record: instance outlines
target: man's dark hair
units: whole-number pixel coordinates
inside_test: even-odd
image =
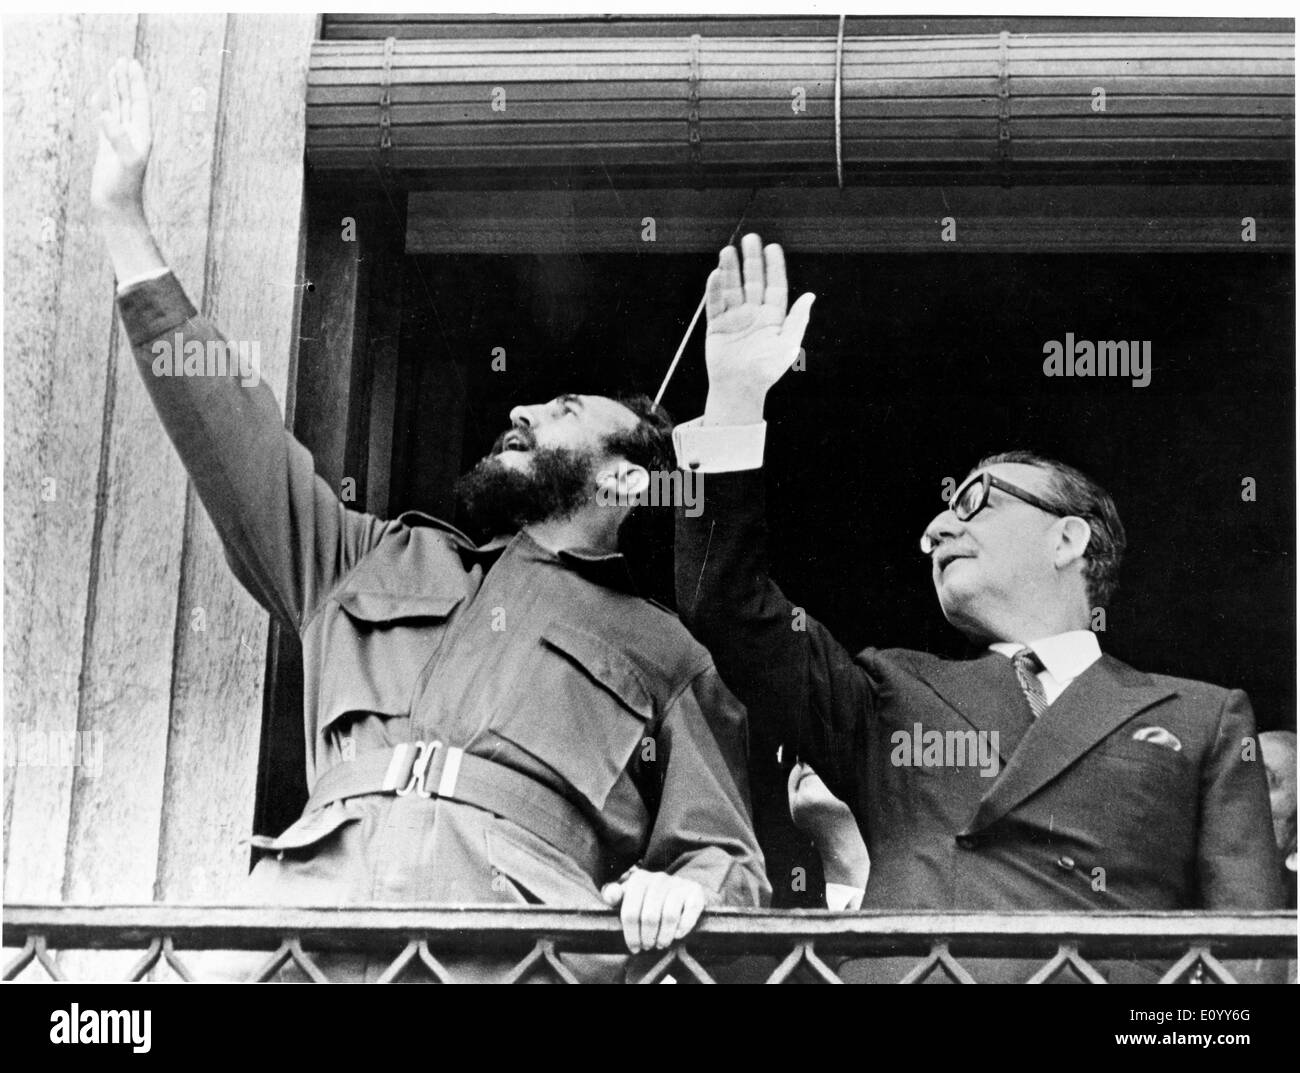
[[[668,412],[645,395],[615,396],[615,401],[627,408],[638,418],[637,425],[632,429],[611,434],[605,439],[605,449],[611,454],[623,457],[630,463],[643,467],[652,474],[670,472],[676,468],[671,436],[673,424]]]
[[[1023,450],[1014,450],[984,457],[975,468],[976,472],[992,465],[1010,463],[1030,465],[1047,471],[1051,477],[1045,499],[1066,514],[1083,518],[1091,527],[1091,535],[1084,556],[1084,575],[1091,607],[1106,607],[1117,587],[1119,570],[1126,546],[1126,535],[1113,500],[1109,493],[1084,473],[1064,463]]]

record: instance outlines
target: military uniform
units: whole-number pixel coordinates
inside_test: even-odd
[[[231,567],[250,594],[302,638],[309,803],[302,817],[277,838],[263,837],[247,900],[322,905],[375,902],[494,903],[600,906],[599,888],[634,863],[700,882],[714,904],[757,906],[770,894],[750,820],[745,775],[744,711],[720,680],[707,653],[671,615],[633,593],[622,556],[573,550],[553,553],[525,534],[479,548],[450,525],[413,512],[388,521],[347,509],[315,471],[309,452],[287,432],[270,389],[229,375],[183,375],[182,351],[221,340],[169,274],[125,290],[119,308],[147,388],[224,545]],[[172,376],[154,371],[161,342],[176,350]]]

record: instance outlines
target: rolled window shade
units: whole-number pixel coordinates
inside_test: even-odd
[[[322,41],[313,47],[308,90],[307,160],[317,173],[371,171],[471,186],[549,186],[558,175],[582,182],[712,186],[779,182],[835,183],[836,131],[834,100],[836,40],[828,37],[581,38]],[[1294,172],[1294,40],[1288,33],[1005,34],[845,38],[840,135],[848,185],[930,182],[1285,182]]]

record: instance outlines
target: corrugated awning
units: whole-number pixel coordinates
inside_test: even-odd
[[[834,36],[662,37],[321,41],[313,49],[308,92],[307,160],[317,175],[382,171],[406,186],[534,188],[562,182],[574,185],[713,186],[835,183],[837,137],[847,185],[1156,182],[1229,184],[1292,182],[1294,148],[1294,40],[1284,33],[1127,33],[846,37],[841,53]],[[837,68],[841,71],[838,122],[835,101]]]

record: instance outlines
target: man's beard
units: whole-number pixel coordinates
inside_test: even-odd
[[[512,534],[533,523],[570,517],[589,500],[595,457],[590,451],[565,448],[533,446],[530,452],[531,468],[526,472],[504,465],[495,450],[457,480],[455,487],[457,500],[468,523],[487,537]]]

